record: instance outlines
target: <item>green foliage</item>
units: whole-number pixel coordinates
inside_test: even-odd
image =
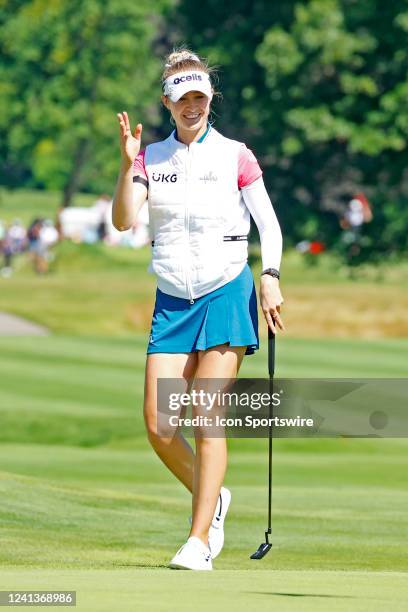
[[[187,44],[220,67],[218,88],[224,96],[212,104],[217,127],[228,136],[244,141],[254,150],[262,166],[268,189],[284,230],[286,246],[306,237],[323,240],[329,248],[338,244],[341,231],[339,221],[350,198],[362,190],[374,205],[374,221],[365,227],[368,258],[407,250],[406,200],[408,196],[405,152],[408,142],[408,53],[406,43],[408,16],[406,0],[396,0],[380,6],[377,0],[289,0],[283,3],[262,0],[208,1],[204,8],[189,0],[160,0],[152,4],[145,0],[85,0],[8,0],[0,3],[1,48],[3,60],[0,69],[0,133],[1,179],[4,185],[63,189],[67,200],[77,191],[113,191],[118,165],[116,112],[127,108],[133,121],[143,121],[145,142],[168,135],[167,115],[161,114],[158,85],[162,56],[175,44]]]
[[[153,4],[147,1],[107,0],[103,3],[98,0],[33,0],[15,8],[15,3],[5,3],[2,9],[3,30],[1,44],[6,60],[2,70],[5,84],[0,92],[0,108],[4,111],[0,128],[7,147],[2,173],[2,182],[9,185],[20,184],[23,172],[27,177],[25,183],[53,189],[64,189],[76,174],[75,191],[81,186],[94,191],[112,190],[118,166],[117,126],[116,113],[126,108],[133,120],[142,120],[149,114],[149,128],[153,129],[158,120],[155,102],[158,96],[159,61],[152,56],[150,49],[161,13],[171,5],[170,0],[161,0]]]
[[[222,65],[221,83],[225,102],[219,109],[221,130],[248,143],[260,159],[267,184],[289,245],[303,238],[323,240],[330,249],[339,243],[341,231],[339,221],[347,203],[356,192],[363,190],[374,205],[374,221],[365,227],[366,241],[363,259],[407,250],[408,225],[405,213],[407,193],[406,162],[401,154],[406,149],[408,136],[408,96],[406,34],[408,27],[407,2],[400,0],[380,6],[375,0],[367,0],[363,3],[346,0],[319,0],[272,3],[265,1],[211,4],[211,11],[194,11],[192,3],[185,0],[179,7],[184,20],[182,32],[201,53],[208,53],[212,61]]]
[[[407,440],[313,439],[273,439],[273,551],[258,565],[248,558],[262,537],[266,518],[267,482],[267,440],[228,439],[229,459],[225,485],[232,489],[233,501],[226,528],[225,547],[211,576],[211,584],[197,572],[173,574],[165,566],[188,534],[192,497],[161,462],[147,441],[142,405],[146,337],[136,334],[123,339],[89,338],[68,336],[0,338],[0,438],[2,543],[0,551],[2,585],[11,590],[77,590],[78,610],[131,612],[135,610],[176,612],[233,610],[243,612],[250,609],[313,612],[331,609],[340,612],[363,610],[405,610],[407,595],[405,533],[408,527],[406,475],[408,463]],[[375,342],[297,340],[288,338],[278,346],[278,376],[384,376],[384,365],[392,377],[406,370],[407,340]],[[243,360],[240,376],[265,377],[267,366],[266,342],[259,353]]]

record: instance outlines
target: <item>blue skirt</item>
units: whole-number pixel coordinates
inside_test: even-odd
[[[257,301],[253,275],[247,263],[239,275],[221,287],[198,298],[191,305],[188,299],[171,296],[156,288],[156,298],[147,353],[189,353],[227,343],[231,346],[246,346],[246,355],[253,354],[259,347]]]

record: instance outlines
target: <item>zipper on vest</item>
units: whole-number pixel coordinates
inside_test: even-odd
[[[191,174],[191,153],[190,148],[191,147],[187,146],[187,152],[186,175],[186,186],[185,217],[185,221],[186,241],[187,245],[186,252],[186,275],[187,287],[189,295],[189,300],[190,304],[194,304],[194,297],[192,289],[190,274],[190,245],[189,222],[189,186]]]

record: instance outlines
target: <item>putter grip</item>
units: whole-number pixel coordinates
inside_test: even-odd
[[[275,334],[273,334],[272,330],[271,330],[268,325],[268,364],[269,376],[271,379],[274,375],[275,365]]]

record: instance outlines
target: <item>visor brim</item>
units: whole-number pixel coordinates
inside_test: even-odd
[[[172,94],[168,96],[171,101],[175,103],[179,100],[182,96],[191,91],[196,91],[201,93],[207,96],[211,100],[213,96],[212,90],[205,87],[201,87],[196,83],[193,84],[187,83],[185,85],[177,87],[177,91],[172,92]]]

